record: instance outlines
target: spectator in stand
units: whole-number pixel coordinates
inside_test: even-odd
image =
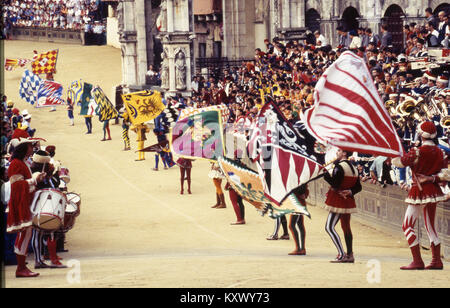
[[[425,11],[426,22],[429,24],[430,23],[432,23],[433,27],[436,28],[437,28],[438,24],[438,21],[433,14],[433,11],[431,7],[427,7]]]
[[[382,33],[380,49],[383,50],[388,47],[392,47],[392,35],[388,30],[388,26],[384,24],[384,25],[381,26],[381,33]]]

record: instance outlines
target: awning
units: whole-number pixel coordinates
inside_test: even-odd
[[[194,0],[193,3],[193,7],[194,15],[207,15],[215,13],[220,13],[222,9],[222,1],[220,0]]]

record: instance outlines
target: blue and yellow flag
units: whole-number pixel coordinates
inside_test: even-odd
[[[71,99],[73,105],[81,103],[81,98],[83,91],[83,83],[80,78],[80,80],[73,81],[67,91],[67,97]]]
[[[97,86],[92,90],[92,94],[95,101],[98,106],[96,111],[99,116],[99,120],[103,122],[104,121],[113,119],[118,117],[119,113],[111,102],[107,97],[101,88]]]
[[[162,101],[162,97],[160,92],[156,91],[149,91],[148,90],[144,91],[136,92],[122,95],[123,100],[133,125],[138,125],[150,121],[154,119],[160,114],[161,114],[166,107]]]

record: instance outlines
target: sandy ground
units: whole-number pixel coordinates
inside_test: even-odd
[[[71,181],[68,189],[82,195],[81,211],[74,228],[67,235],[69,252],[61,254],[66,264],[70,264],[72,268],[38,270],[41,274],[37,279],[18,279],[14,278],[15,266],[6,267],[6,287],[139,287],[248,288],[359,287],[449,287],[450,269],[448,262],[444,271],[427,271],[405,272],[398,268],[410,263],[410,253],[402,234],[387,234],[367,226],[363,222],[354,220],[352,225],[354,237],[355,264],[330,264],[337,251],[324,229],[327,212],[318,207],[309,207],[313,220],[306,220],[307,240],[307,256],[287,256],[294,247],[293,241],[267,241],[266,237],[272,232],[274,223],[270,218],[261,216],[246,202],[246,225],[232,226],[235,215],[228,197],[226,209],[210,209],[215,202],[215,192],[213,184],[207,176],[210,163],[198,160],[193,163],[192,178],[192,195],[179,195],[179,168],[154,172],[154,156],[146,154],[146,161],[136,162],[137,154],[132,151],[124,152],[120,125],[111,125],[112,141],[102,142],[102,124],[94,118],[93,135],[85,135],[84,117],[76,116],[74,127],[70,126],[65,107],[49,113],[47,109],[35,109],[19,98],[18,92],[22,69],[6,73],[6,93],[20,109],[27,108],[33,116],[31,125],[37,129],[37,136],[47,138],[47,144],[56,145],[56,156],[70,171]],[[5,57],[32,57],[32,49],[43,52],[57,47],[60,51],[55,79],[66,87],[77,78],[100,85],[109,96],[113,86],[121,83],[121,69],[120,50],[109,47],[62,45],[13,41],[6,41]],[[146,145],[155,144],[155,138],[150,134]],[[135,134],[131,133],[132,149],[136,149]],[[425,263],[431,259],[430,252],[424,252]],[[31,269],[34,263],[32,254],[28,258]],[[373,273],[378,268],[379,276]]]

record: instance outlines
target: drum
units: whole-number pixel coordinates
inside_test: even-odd
[[[72,229],[75,223],[76,217],[78,216],[79,210],[77,205],[73,202],[68,201],[67,205],[66,206],[64,218],[64,224],[62,228],[62,232],[67,232]]]
[[[31,210],[33,217],[33,225],[39,229],[47,231],[57,231],[63,226],[64,220],[65,211],[67,200],[64,194],[56,190],[52,189],[43,189],[36,192],[32,203]]]
[[[69,169],[66,169],[68,168],[62,166],[59,171],[59,178],[66,184],[68,184],[70,181]]]
[[[68,201],[68,202],[72,202],[76,204],[78,208],[78,215],[80,211],[81,202],[81,198],[79,194],[72,192],[69,193],[66,193],[66,197]]]

